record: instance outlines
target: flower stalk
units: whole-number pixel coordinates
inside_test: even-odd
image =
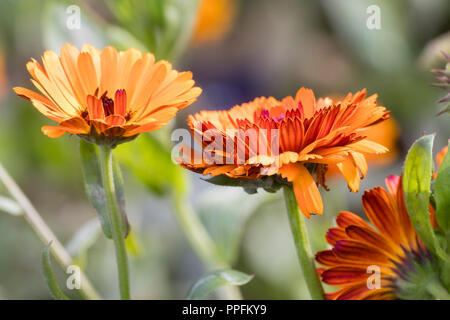
[[[111,224],[112,237],[114,242],[117,265],[119,277],[119,281],[120,295],[122,300],[129,300],[130,296],[129,275],[128,262],[125,244],[125,240],[122,233],[120,220],[121,218],[117,201],[115,194],[115,186],[113,172],[112,149],[107,146],[99,146],[99,156],[102,179],[105,195],[106,204]]]
[[[58,239],[26,196],[20,188],[10,176],[4,167],[0,163],[0,180],[4,185],[10,194],[17,202],[23,210],[25,219],[32,228],[42,242],[46,245],[51,244],[50,251],[60,266],[65,270],[71,265],[74,264],[72,258]],[[94,300],[98,300],[101,298],[91,283],[88,277],[81,270],[81,282],[80,293],[85,299]]]
[[[303,275],[310,294],[311,298],[315,300],[324,300],[325,298],[323,289],[315,264],[309,240],[304,216],[299,210],[299,209],[292,186],[284,186],[284,192],[285,200],[289,218],[289,220],[295,244],[300,265],[302,269]]]

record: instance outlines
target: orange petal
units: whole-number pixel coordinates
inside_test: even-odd
[[[302,213],[309,218],[311,214],[317,214],[321,215],[323,212],[323,205],[320,193],[314,180],[308,170],[300,163],[291,163],[280,168],[279,171],[283,178],[286,178],[293,183],[293,187],[297,202]]]
[[[58,124],[59,126],[69,133],[74,134],[88,134],[90,130],[90,126],[85,122],[85,120],[79,117],[75,117],[68,120],[63,121]]]
[[[114,113],[115,115],[119,115],[125,117],[127,108],[127,95],[125,90],[124,89],[120,89],[115,92],[114,107]]]
[[[382,289],[368,289],[366,281],[362,281],[348,286],[346,286],[342,289],[332,293],[327,294],[327,299],[332,300],[363,300],[367,296]]]
[[[343,175],[346,180],[351,191],[356,192],[359,190],[360,179],[360,175],[357,167],[354,163],[352,159],[347,159],[347,160],[340,163],[337,163],[336,165]]]
[[[355,151],[363,153],[375,154],[379,154],[388,152],[390,150],[388,149],[382,145],[377,143],[370,140],[365,139],[360,141],[347,145]]]
[[[344,229],[340,228],[332,227],[333,228],[329,228],[325,236],[328,243],[333,246],[338,241],[342,240],[349,239]]]
[[[54,126],[44,126],[40,129],[43,133],[45,135],[51,138],[58,138],[65,134],[66,132],[66,130],[62,128]]]
[[[106,124],[110,126],[120,126],[125,124],[126,122],[126,120],[123,116],[119,115],[111,115],[105,118],[105,120]]]
[[[139,126],[130,130],[127,130],[123,136],[128,137],[128,136],[132,136],[141,133],[146,132],[150,132],[158,129],[167,124],[166,122],[152,121],[151,121],[147,123]]]
[[[368,166],[365,157],[362,153],[352,151],[350,154],[353,160],[353,161],[360,172],[362,177],[365,177],[367,173],[368,169]]]
[[[327,266],[336,266],[341,264],[342,260],[337,257],[333,252],[332,250],[325,250],[317,252],[315,257],[316,261],[322,265]]]
[[[100,91],[102,95],[105,91],[110,94],[114,93],[117,88],[117,84],[118,80],[117,78],[118,58],[118,54],[116,49],[111,46],[106,46],[100,54],[101,66],[101,76],[100,85],[101,83]]]
[[[103,120],[105,119],[105,115],[103,105],[101,100],[91,95],[87,95],[87,110],[89,115],[89,119],[92,120]]]
[[[437,166],[438,170],[440,166],[446,155],[448,151],[448,146],[444,147],[436,156]]]
[[[377,247],[359,241],[351,240],[339,240],[335,245],[333,251],[338,257],[346,260],[353,263],[359,262],[371,264],[378,264],[380,265],[391,264],[389,257],[382,251]]]
[[[383,237],[372,229],[362,227],[358,226],[350,226],[345,229],[346,233],[350,239],[366,243],[371,246],[376,247],[384,251],[386,254],[391,256],[391,258],[395,259],[397,255],[402,253],[401,250],[398,252],[396,252],[395,248],[401,249],[395,244],[394,244],[387,239]]]
[[[361,218],[355,214],[351,212],[347,211],[341,211],[338,216],[336,220],[337,225],[342,228],[346,228],[353,225],[369,228],[370,228],[369,224],[367,223]]]
[[[93,60],[89,52],[81,52],[78,57],[77,63],[79,75],[82,84],[87,95],[88,94],[94,94],[98,86],[98,81],[96,71]]]
[[[362,267],[339,266],[337,267],[333,267],[327,270],[322,273],[322,278],[324,282],[330,285],[347,285],[364,281],[364,285],[367,291],[366,280],[371,275],[367,273],[366,268]]]
[[[311,89],[301,88],[297,92],[295,100],[299,103],[300,101],[303,108],[303,112],[305,116],[305,118],[309,118],[313,116],[315,111],[315,97],[313,92]]]
[[[393,200],[389,193],[381,187],[376,187],[365,192],[362,198],[362,204],[368,218],[380,233],[395,243],[402,244],[406,244],[402,237],[404,233],[399,231],[403,231],[404,226],[399,226],[399,213]]]

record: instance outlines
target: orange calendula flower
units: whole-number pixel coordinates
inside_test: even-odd
[[[57,138],[66,133],[75,134],[91,142],[113,146],[132,139],[140,133],[155,130],[165,125],[176,115],[177,111],[193,103],[201,93],[201,89],[194,86],[191,72],[176,72],[168,61],[156,61],[152,53],[141,53],[137,48],[119,52],[113,47],[109,46],[101,50],[87,44],[80,51],[68,42],[61,50],[61,56],[52,51],[45,51],[42,57],[42,65],[34,59],[27,63],[27,68],[32,77],[31,81],[41,94],[25,88],[19,87],[14,88],[16,94],[29,100],[44,115],[57,122],[57,126],[42,126],[42,132],[52,138]]]
[[[323,206],[317,183],[325,187],[325,175],[328,165],[335,164],[347,180],[349,188],[354,192],[358,191],[360,179],[366,175],[368,167],[365,158],[366,154],[386,153],[387,148],[366,138],[361,130],[389,118],[389,114],[384,107],[377,105],[376,94],[366,98],[366,90],[351,94],[340,101],[334,101],[329,98],[316,99],[312,90],[301,88],[294,97],[287,97],[280,101],[273,98],[258,98],[251,102],[236,106],[228,111],[203,111],[188,118],[188,123],[195,140],[205,150],[200,156],[190,148],[183,148],[184,156],[180,165],[197,172],[241,180],[261,180],[261,187],[272,189],[266,185],[270,176],[279,183],[292,185],[300,208],[303,214],[308,217],[312,214],[322,214]],[[218,145],[218,141],[223,148],[211,148],[212,144]]]
[[[326,235],[327,242],[332,246],[331,250],[320,251],[316,255],[316,260],[326,268],[319,270],[323,281],[332,286],[341,287],[337,291],[327,294],[327,299],[352,300],[375,299],[422,298],[427,296],[423,283],[417,287],[411,284],[421,273],[426,276],[431,276],[433,272],[433,259],[430,253],[418,237],[411,223],[405,204],[402,184],[400,176],[389,176],[386,180],[387,191],[381,187],[376,187],[364,193],[362,200],[364,210],[372,225],[353,213],[344,211],[337,216],[337,227],[330,228]],[[378,283],[372,280],[374,276],[379,276]]]

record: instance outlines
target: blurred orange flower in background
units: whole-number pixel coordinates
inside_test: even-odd
[[[316,255],[316,260],[326,268],[321,273],[322,280],[327,284],[342,288],[334,292],[326,294],[328,299],[336,300],[361,300],[372,299],[376,300],[397,299],[397,293],[401,279],[408,279],[409,273],[414,272],[417,265],[425,265],[427,261],[431,259],[431,255],[417,235],[412,225],[405,206],[401,178],[397,176],[389,176],[386,180],[387,191],[381,187],[376,187],[364,193],[362,200],[364,211],[375,229],[357,215],[346,211],[340,212],[336,220],[338,226],[330,228],[325,236],[327,241],[333,248],[329,250],[319,251]],[[379,268],[380,274],[379,288],[368,288],[368,279],[374,273],[370,268],[375,267]]]
[[[193,37],[193,42],[198,44],[200,43],[217,41],[221,39],[231,30],[237,9],[237,4],[235,0],[200,0],[198,12]]]
[[[45,51],[42,57],[43,66],[34,59],[27,63],[27,68],[32,77],[31,81],[41,94],[22,87],[14,87],[16,94],[31,101],[42,114],[57,122],[58,126],[42,126],[42,132],[52,138],[58,138],[65,133],[76,134],[92,142],[114,146],[143,132],[155,130],[167,124],[179,110],[193,103],[201,93],[201,89],[194,86],[191,72],[176,72],[168,61],[156,61],[152,53],[142,53],[134,48],[119,52],[110,46],[100,50],[88,44],[84,45],[81,52],[68,42],[61,50],[61,57],[52,51]]]
[[[368,139],[381,144],[390,150],[384,154],[378,155],[368,155],[366,158],[369,163],[381,165],[386,165],[391,163],[397,159],[399,155],[397,144],[400,133],[400,129],[398,124],[396,120],[392,117],[388,119],[388,120],[362,130],[360,133],[366,135]]]
[[[344,176],[351,190],[358,191],[360,179],[366,175],[368,168],[364,155],[387,152],[387,148],[368,139],[365,135],[360,133],[361,129],[374,125],[389,118],[389,114],[384,107],[377,105],[377,95],[366,97],[366,90],[351,94],[341,101],[335,103],[329,98],[316,99],[312,90],[301,88],[294,98],[289,96],[280,101],[273,98],[258,98],[251,102],[236,106],[228,111],[203,111],[188,118],[188,124],[197,143],[205,149],[209,145],[204,141],[211,141],[210,130],[218,132],[222,137],[224,146],[232,144],[236,146],[232,152],[226,151],[218,155],[224,157],[221,163],[211,163],[207,153],[198,164],[198,155],[188,148],[183,148],[184,157],[181,162],[182,166],[193,171],[214,176],[223,175],[237,179],[257,179],[264,176],[280,176],[288,183],[292,183],[298,205],[303,214],[308,217],[312,214],[323,214],[323,204],[316,182],[326,188],[325,177],[328,165],[335,164]],[[231,130],[247,132],[250,128],[256,132],[255,142],[248,142],[236,136]],[[277,150],[272,150],[274,139],[278,139]],[[272,131],[276,129],[276,137]],[[315,182],[312,173],[316,178]]]

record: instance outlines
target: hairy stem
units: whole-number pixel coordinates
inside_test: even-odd
[[[286,186],[284,189],[284,194],[291,228],[299,260],[300,265],[302,269],[303,275],[309,291],[311,298],[317,300],[322,300],[325,298],[323,288],[316,269],[314,258],[310,245],[304,216],[300,211],[292,187]]]
[[[52,231],[45,222],[26,196],[0,163],[0,180],[4,185],[13,198],[14,198],[24,211],[24,216],[26,220],[42,242],[47,245],[51,242],[52,244],[50,250],[52,254],[60,266],[65,270],[74,263],[73,262],[71,257]],[[83,297],[87,299],[98,300],[100,297],[88,278],[82,271],[81,274],[81,285],[80,292]]]
[[[125,244],[125,240],[122,233],[120,221],[121,217],[116,197],[113,172],[112,149],[106,146],[100,146],[100,163],[103,186],[105,191],[106,203],[111,224],[112,234],[115,250],[119,279],[120,296],[122,300],[130,300],[129,274],[127,255]]]

